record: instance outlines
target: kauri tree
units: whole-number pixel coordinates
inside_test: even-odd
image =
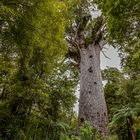
[[[108,117],[105,99],[104,94],[101,74],[100,65],[100,53],[103,47],[105,42],[104,37],[104,26],[105,20],[103,16],[100,16],[96,18],[94,18],[91,12],[97,9],[94,7],[94,3],[91,1],[81,0],[73,9],[73,20],[71,20],[71,23],[69,27],[66,32],[67,34],[66,38],[68,43],[69,43],[69,56],[75,60],[80,68],[80,91],[79,108],[78,127],[79,127],[86,121],[90,122],[91,126],[97,129],[102,137],[108,135],[107,125],[108,123]]]

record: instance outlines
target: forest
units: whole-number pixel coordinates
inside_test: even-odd
[[[0,140],[140,140],[140,0],[0,0]],[[104,59],[113,59],[106,55],[108,48],[115,48],[112,50],[117,51],[120,61],[120,68],[112,66],[101,69],[101,54],[104,55]],[[76,112],[75,110],[76,102],[78,104]]]

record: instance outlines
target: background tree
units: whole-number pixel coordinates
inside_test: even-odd
[[[135,140],[133,139],[138,139],[139,132],[138,131],[139,126],[135,124],[138,122],[139,118],[139,87],[139,83],[138,85],[139,78],[136,80],[129,79],[129,77],[125,77],[124,74],[115,68],[108,68],[110,69],[105,69],[103,73],[107,79],[107,82],[105,86],[105,95],[109,113],[109,119],[111,123],[110,124],[112,128],[111,127],[111,132],[117,134],[119,139],[130,139]]]
[[[61,132],[67,131],[68,126],[66,124],[71,117],[73,105],[75,100],[74,91],[76,84],[76,73],[69,64],[65,63],[63,65],[63,57],[67,49],[64,40],[64,35],[65,19],[63,14],[66,9],[65,3],[54,0],[50,2],[45,0],[39,1],[22,1],[0,1],[0,7],[1,11],[0,16],[0,61],[1,59],[0,68],[0,135],[0,139],[10,139],[14,140],[19,139],[25,139],[42,140],[44,139],[59,140]]]
[[[138,73],[139,75],[139,60],[138,62],[139,56],[139,49],[140,43],[139,45],[140,24],[140,20],[139,16],[140,8],[140,4],[139,0],[132,1],[126,0],[127,1],[120,0],[116,0],[112,1],[108,0],[103,0],[97,3],[99,4],[99,5],[103,14],[106,16],[107,30],[108,41],[115,47],[117,47],[120,51],[120,55],[122,59],[121,63],[125,69],[125,72],[129,73],[130,76],[130,73],[133,78],[133,76],[135,77]],[[129,10],[132,9],[134,10]]]

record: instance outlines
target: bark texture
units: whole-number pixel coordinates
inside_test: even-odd
[[[69,35],[67,38],[67,40],[70,45],[70,56],[76,56],[70,58],[77,58],[79,59],[74,59],[80,66],[80,93],[79,106],[78,127],[78,131],[81,124],[85,121],[86,121],[90,122],[91,126],[92,126],[98,130],[102,138],[103,137],[108,135],[107,123],[108,125],[108,117],[106,104],[104,94],[103,88],[102,81],[100,66],[100,52],[105,43],[104,40],[104,31],[105,20],[103,16],[102,15],[96,18],[97,19],[92,19],[90,14],[82,14],[83,9],[77,9],[79,14],[79,17],[72,26],[74,28],[70,28]],[[95,22],[93,26],[90,25],[91,21],[92,21],[95,20]],[[76,53],[72,53],[75,52],[75,51],[71,51],[76,49]]]
[[[104,94],[102,80],[100,66],[100,53],[101,49],[99,45],[95,45],[91,44],[87,46],[86,47],[82,45],[81,44],[80,53],[81,58],[80,65],[80,90],[79,109],[79,115],[78,120],[79,124],[78,127],[80,127],[82,123],[86,120],[86,121],[90,122],[91,125],[98,130],[101,136],[103,137],[108,135],[108,131],[107,126],[108,120],[107,109]],[[81,42],[83,40],[82,38]]]

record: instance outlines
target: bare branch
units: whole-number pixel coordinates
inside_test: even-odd
[[[104,57],[110,60],[112,59],[108,57],[103,50],[101,52],[103,53]]]
[[[68,43],[73,47],[77,47],[76,41],[72,40],[74,39],[67,37],[69,38],[65,38]]]

